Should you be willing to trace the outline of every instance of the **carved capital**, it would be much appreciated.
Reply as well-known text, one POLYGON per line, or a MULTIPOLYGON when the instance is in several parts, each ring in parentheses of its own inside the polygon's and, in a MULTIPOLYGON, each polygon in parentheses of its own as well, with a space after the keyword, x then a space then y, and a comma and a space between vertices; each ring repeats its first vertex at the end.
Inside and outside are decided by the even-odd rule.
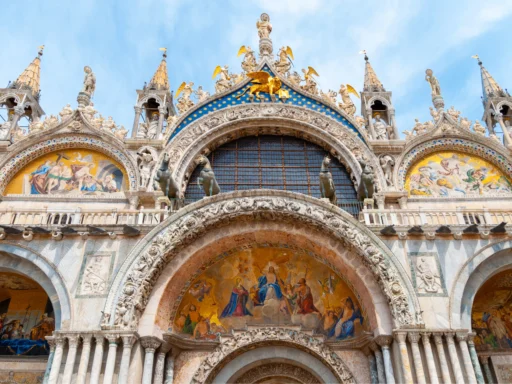
POLYGON ((106 334, 105 336, 108 341, 109 345, 115 344, 117 345, 119 337, 119 335, 117 334, 106 334))
POLYGON ((92 340, 93 334, 89 333, 84 333, 86 334, 81 334, 81 336, 82 342, 84 346, 86 345, 90 345, 92 340))
POLYGON ((54 341, 55 339, 56 347, 59 348, 63 348, 64 345, 66 341, 66 338, 61 336, 62 335, 56 335, 54 341))
POLYGON ((50 351, 53 351, 55 348, 56 344, 56 340, 54 336, 46 336, 45 338, 47 341, 50 347, 50 351))
POLYGON ((70 348, 72 347, 76 348, 78 345, 80 341, 80 336, 77 334, 71 334, 66 336, 68 340, 68 344, 70 348))
POLYGON ((443 344, 443 332, 433 332, 432 335, 433 333, 434 340, 436 344, 441 345, 443 344))
POLYGON ((408 331, 395 331, 394 333, 394 337, 396 341, 400 344, 402 344, 406 342, 407 336, 408 331))
POLYGON ((418 344, 419 341, 421 336, 419 332, 409 332, 408 335, 408 340, 413 344, 418 344))
POLYGON ((138 339, 137 336, 133 335, 122 335, 121 337, 123 345, 123 348, 126 348, 131 349, 134 344, 137 340, 138 339))
POLYGON ((430 343, 430 339, 431 333, 429 332, 420 332, 422 341, 423 344, 426 345, 430 343))
POLYGON ((96 343, 97 346, 102 345, 104 344, 105 338, 103 334, 94 334, 94 336, 96 343))
POLYGON ((444 332, 445 337, 447 344, 453 344, 454 342, 454 340, 455 332, 444 332))
POLYGON ((467 341, 470 346, 474 346, 474 338, 476 337, 476 333, 470 332, 467 335, 467 341))
POLYGON ((379 345, 377 344, 375 340, 371 342, 370 341, 369 346, 374 353, 379 353, 381 352, 380 349, 379 345))
POLYGON ((134 110, 136 114, 140 114, 142 110, 142 108, 138 106, 136 106, 135 105, 134 110))
POLYGON ((466 332, 460 331, 462 332, 456 332, 456 338, 459 343, 467 341, 468 335, 468 333, 466 332))
POLYGON ((387 335, 381 335, 375 338, 375 342, 382 348, 389 348, 393 341, 393 336, 387 335))
POLYGON ((489 357, 491 356, 485 355, 478 355, 478 358, 481 364, 484 365, 488 365, 489 361, 489 357))
POLYGON ((156 337, 150 336, 145 336, 140 338, 140 342, 143 348, 145 349, 146 353, 154 353, 159 347, 162 343, 162 341, 156 337))

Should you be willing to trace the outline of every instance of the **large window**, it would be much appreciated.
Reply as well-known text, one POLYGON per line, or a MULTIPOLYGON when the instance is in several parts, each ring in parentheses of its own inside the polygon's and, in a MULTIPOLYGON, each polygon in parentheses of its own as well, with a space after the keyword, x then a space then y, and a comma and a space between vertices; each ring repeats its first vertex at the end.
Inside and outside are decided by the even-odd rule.
MULTIPOLYGON (((306 194, 315 197, 320 197, 319 176, 322 161, 327 152, 319 146, 294 137, 265 135, 246 137, 225 144, 215 150, 208 156, 222 192, 252 189, 273 189, 284 190, 306 194)), ((333 158, 330 169, 335 183, 339 206, 353 214, 358 214, 359 206, 354 187, 346 168, 333 158)), ((186 191, 185 197, 188 202, 199 200, 205 195, 197 184, 197 179, 202 167, 198 166, 194 171, 186 191)))

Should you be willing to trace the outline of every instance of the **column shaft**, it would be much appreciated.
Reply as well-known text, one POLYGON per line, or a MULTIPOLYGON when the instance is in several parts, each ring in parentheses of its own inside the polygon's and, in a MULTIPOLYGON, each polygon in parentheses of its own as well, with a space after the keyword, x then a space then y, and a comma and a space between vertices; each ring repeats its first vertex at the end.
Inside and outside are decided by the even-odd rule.
POLYGON ((435 333, 434 336, 436 347, 439 358, 441 371, 443 380, 443 384, 451 384, 451 379, 449 371, 448 362, 445 354, 443 342, 443 338, 442 333, 439 334, 435 333))
POLYGON ((374 384, 378 384, 378 375, 376 363, 375 358, 372 352, 370 350, 370 352, 367 357, 368 357, 369 367, 370 371, 370 375, 371 383, 374 384))
POLYGON ((70 384, 71 382, 74 367, 75 363, 78 345, 79 339, 79 335, 69 335, 68 338, 68 351, 62 382, 62 384, 70 384))
POLYGON ((466 340, 467 334, 465 333, 458 333, 456 334, 459 346, 461 350, 464 368, 465 368, 468 383, 472 384, 476 384, 477 382, 471 359, 469 352, 468 347, 466 340))
POLYGON ((166 353, 160 351, 157 355, 155 367, 154 377, 153 384, 163 384, 165 361, 166 353))
POLYGON ((455 376, 455 380, 457 384, 464 384, 464 379, 460 363, 457 354, 457 352, 453 338, 455 333, 446 331, 445 336, 448 347, 449 356, 453 371, 455 376))
POLYGON ((493 376, 488 363, 489 356, 479 356, 479 359, 483 367, 487 383, 490 384, 494 384, 493 376))
POLYGON ((145 350, 145 354, 143 370, 142 384, 152 384, 153 374, 154 355, 156 350, 161 345, 161 341, 155 337, 147 336, 141 338, 141 345, 145 350))
POLYGON ((165 375, 165 384, 173 384, 174 374, 174 357, 172 353, 168 353, 166 360, 165 375))
POLYGON ((48 342, 50 347, 50 351, 48 359, 44 376, 43 380, 43 384, 48 384, 50 374, 54 356, 55 352, 55 340, 53 336, 47 337, 48 342))
POLYGON ((421 355, 418 343, 420 338, 419 333, 415 332, 411 332, 408 336, 411 346, 416 374, 417 384, 426 384, 426 382, 421 355))
POLYGON ((123 344, 123 349, 120 367, 119 372, 118 384, 126 384, 128 380, 129 371, 131 354, 133 344, 136 339, 134 336, 122 336, 123 344))
POLYGON ((60 339, 56 339, 56 347, 50 374, 48 382, 50 384, 56 384, 60 374, 60 369, 62 361, 63 355, 63 349, 65 340, 62 338, 58 338, 60 339))
POLYGON ((395 338, 398 343, 400 352, 401 361, 401 365, 404 379, 406 384, 412 384, 413 380, 410 363, 408 353, 406 341, 407 332, 395 332, 395 338))
POLYGON ((393 341, 393 337, 388 335, 381 335, 376 338, 375 341, 382 349, 383 362, 386 380, 387 384, 395 384, 395 380, 392 362, 389 347, 393 341))
POLYGON ((107 335, 107 337, 109 344, 107 359, 104 376, 103 383, 105 384, 109 384, 113 382, 114 371, 117 351, 117 341, 118 335, 107 335))
POLYGON ((132 131, 132 138, 134 138, 136 137, 138 132, 139 124, 141 113, 141 107, 134 107, 135 113, 134 121, 132 131))
POLYGON ((96 344, 95 349, 92 368, 91 367, 90 384, 98 384, 101 372, 103 362, 104 346, 104 340, 105 340, 103 335, 99 334, 100 335, 95 335, 96 344))
POLYGON ((426 358, 430 382, 432 384, 439 384, 434 358, 431 346, 430 339, 430 333, 421 333, 422 341, 426 358))
POLYGON ((79 366, 76 380, 76 384, 85 384, 86 376, 90 358, 91 347, 91 343, 92 335, 90 334, 82 335, 82 348, 80 362, 79 366))
POLYGON ((475 373, 476 379, 479 384, 484 384, 485 382, 476 351, 473 339, 474 339, 475 335, 474 333, 469 333, 468 336, 468 343, 470 355, 473 366, 475 373))
POLYGON ((386 382, 385 372, 383 358, 382 353, 379 349, 374 350, 378 377, 378 383, 380 383, 385 384, 386 382))

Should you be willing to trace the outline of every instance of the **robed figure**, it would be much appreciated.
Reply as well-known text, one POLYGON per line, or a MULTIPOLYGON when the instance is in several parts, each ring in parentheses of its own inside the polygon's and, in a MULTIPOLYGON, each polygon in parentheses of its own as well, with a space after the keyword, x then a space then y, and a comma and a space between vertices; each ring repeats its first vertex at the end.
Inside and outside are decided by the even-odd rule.
POLYGON ((224 309, 219 318, 234 317, 253 316, 250 312, 246 307, 247 302, 249 297, 249 293, 242 285, 242 280, 237 277, 236 282, 231 294, 230 300, 224 309))
POLYGON ((344 308, 340 314, 339 319, 334 328, 332 328, 329 334, 329 337, 334 337, 339 340, 342 340, 350 337, 354 337, 355 331, 355 321, 358 319, 361 325, 363 322, 363 317, 361 313, 359 308, 355 306, 351 298, 349 296, 345 302, 344 308))
POLYGON ((262 276, 258 277, 258 293, 257 295, 258 299, 258 303, 255 303, 255 305, 264 305, 266 300, 273 299, 281 300, 283 296, 274 267, 270 266, 267 272, 262 276))

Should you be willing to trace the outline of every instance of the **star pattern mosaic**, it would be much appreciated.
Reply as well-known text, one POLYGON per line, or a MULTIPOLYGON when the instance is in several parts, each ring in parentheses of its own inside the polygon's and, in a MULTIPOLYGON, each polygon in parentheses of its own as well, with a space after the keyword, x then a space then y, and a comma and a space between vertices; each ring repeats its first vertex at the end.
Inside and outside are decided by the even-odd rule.
MULTIPOLYGON (((211 101, 206 104, 199 109, 191 111, 175 130, 169 141, 187 126, 196 120, 210 113, 232 106, 244 104, 261 103, 258 101, 251 102, 249 98, 249 91, 237 99, 238 95, 242 94, 245 90, 251 86, 251 83, 247 83, 244 87, 222 97, 211 101)), ((364 143, 365 140, 354 125, 352 124, 337 111, 333 108, 304 94, 294 90, 283 83, 282 88, 289 92, 290 98, 284 103, 307 108, 334 119, 348 128, 358 135, 364 143)), ((262 93, 259 95, 264 98, 264 102, 271 103, 270 95, 262 93)), ((268 66, 265 66, 261 69, 275 76, 268 66)), ((278 101, 280 104, 282 101, 278 101)))

